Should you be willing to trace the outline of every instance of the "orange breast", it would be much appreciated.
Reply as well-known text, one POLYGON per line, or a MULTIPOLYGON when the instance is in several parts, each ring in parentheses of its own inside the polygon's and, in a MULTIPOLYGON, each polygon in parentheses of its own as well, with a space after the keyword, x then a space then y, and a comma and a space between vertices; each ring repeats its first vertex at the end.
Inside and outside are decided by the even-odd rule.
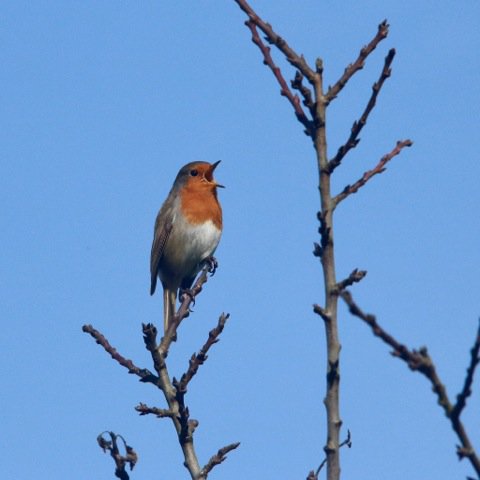
POLYGON ((211 220, 217 228, 222 229, 222 210, 217 198, 216 191, 210 188, 190 188, 186 185, 180 193, 182 211, 188 221, 193 224, 200 224, 205 222, 211 220))

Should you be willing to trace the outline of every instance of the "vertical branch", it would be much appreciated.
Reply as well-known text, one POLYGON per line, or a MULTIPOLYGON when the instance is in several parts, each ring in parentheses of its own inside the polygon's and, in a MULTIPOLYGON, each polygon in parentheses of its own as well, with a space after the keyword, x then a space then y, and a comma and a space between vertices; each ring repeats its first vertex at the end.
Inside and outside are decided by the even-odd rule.
POLYGON ((323 67, 321 59, 317 59, 315 80, 313 85, 315 98, 315 133, 314 140, 319 176, 319 186, 321 209, 319 216, 321 226, 319 230, 321 237, 322 250, 321 259, 324 281, 325 303, 323 319, 325 327, 327 350, 326 394, 324 400, 327 416, 327 441, 324 448, 327 462, 327 479, 338 479, 340 475, 340 460, 339 456, 340 432, 341 424, 339 402, 339 390, 340 344, 339 340, 337 314, 338 298, 336 286, 335 257, 333 235, 333 210, 331 191, 331 182, 328 164, 326 126, 326 113, 327 101, 323 92, 323 67))
MULTIPOLYGON (((327 480, 340 480, 340 430, 342 423, 340 415, 339 397, 340 393, 340 347, 337 311, 339 294, 348 286, 359 281, 365 276, 366 272, 354 270, 347 279, 337 283, 335 267, 334 234, 333 215, 336 205, 350 194, 362 187, 370 177, 385 170, 383 164, 373 171, 367 173, 362 180, 335 197, 331 193, 331 175, 342 159, 358 142, 358 136, 375 104, 377 96, 385 80, 390 74, 390 67, 394 54, 393 48, 386 59, 379 81, 374 85, 371 97, 359 121, 354 126, 347 142, 329 164, 327 152, 326 111, 329 104, 341 91, 355 73, 362 69, 368 56, 388 34, 388 25, 386 21, 381 23, 374 38, 361 50, 357 59, 347 67, 338 81, 324 93, 323 80, 323 64, 321 59, 317 59, 314 70, 309 66, 304 57, 291 48, 287 41, 275 32, 272 26, 260 18, 246 0, 234 0, 248 17, 246 24, 252 33, 252 39, 262 53, 265 65, 269 66, 281 88, 281 94, 289 100, 299 121, 313 140, 319 175, 320 210, 318 214, 320 243, 315 243, 314 255, 321 259, 324 282, 325 306, 314 305, 314 311, 324 320, 327 350, 326 394, 324 400, 327 416, 327 440, 324 448, 326 456, 325 461, 327 468, 327 480), (257 27, 263 34, 267 43, 276 47, 285 58, 297 71, 294 79, 291 83, 292 88, 299 91, 310 116, 306 114, 300 104, 300 99, 290 91, 280 70, 274 62, 269 48, 263 43, 258 34, 257 27), (310 88, 303 84, 304 79, 309 82, 310 88)), ((405 146, 409 146, 411 142, 405 141, 386 159, 385 163, 405 146)), ((319 469, 316 474, 312 471, 310 477, 317 478, 319 469)))

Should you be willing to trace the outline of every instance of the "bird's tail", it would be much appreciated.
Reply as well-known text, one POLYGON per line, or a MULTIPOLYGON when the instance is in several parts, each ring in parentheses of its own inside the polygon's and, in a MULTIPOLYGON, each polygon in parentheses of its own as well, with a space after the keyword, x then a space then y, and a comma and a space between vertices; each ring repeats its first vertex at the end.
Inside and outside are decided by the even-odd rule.
POLYGON ((163 296, 164 304, 164 332, 166 332, 175 314, 175 310, 176 304, 177 293, 176 289, 174 290, 168 288, 164 288, 163 296))

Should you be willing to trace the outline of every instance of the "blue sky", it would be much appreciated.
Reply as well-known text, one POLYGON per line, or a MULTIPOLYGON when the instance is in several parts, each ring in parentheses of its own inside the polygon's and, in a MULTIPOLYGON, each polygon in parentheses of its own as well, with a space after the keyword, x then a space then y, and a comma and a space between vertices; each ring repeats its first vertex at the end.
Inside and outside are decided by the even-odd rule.
MULTIPOLYGON (((231 321, 188 391, 191 414, 201 422, 195 437, 202 464, 227 442, 243 442, 211 478, 302 478, 322 461, 325 438, 324 384, 325 344, 322 321, 312 313, 312 304, 321 302, 323 289, 320 265, 311 252, 317 233, 318 190, 313 149, 251 41, 242 14, 234 2, 19 1, 2 3, 2 87, 0 205, 1 217, 0 298, 3 326, 0 359, 2 381, 0 446, 3 478, 113 478, 113 464, 96 446, 96 434, 107 429, 123 434, 141 456, 131 479, 188 478, 170 422, 138 416, 132 408, 140 402, 163 407, 159 392, 128 375, 80 330, 83 323, 93 323, 123 354, 141 366, 151 366, 141 337, 141 322, 161 322, 162 296, 149 297, 149 256, 155 216, 180 166, 192 160, 222 161, 216 178, 228 187, 220 192, 226 229, 216 255, 221 267, 195 305, 195 314, 185 322, 169 358, 171 372, 179 377, 222 311, 231 312, 231 321)), ((337 273, 340 279, 356 267, 368 270, 368 276, 352 290, 357 301, 401 341, 414 348, 427 344, 452 399, 461 387, 480 311, 480 249, 478 131, 480 46, 478 2, 310 1, 252 1, 254 8, 312 64, 318 55, 324 59, 326 84, 333 84, 386 17, 391 25, 391 33, 328 111, 329 153, 334 154, 363 108, 389 47, 398 49, 392 72, 358 146, 334 175, 333 186, 338 191, 370 168, 400 139, 411 138, 416 143, 390 164, 388 170, 339 207, 336 218, 337 273)), ((455 439, 426 381, 398 361, 342 306, 339 316, 342 347, 341 418, 353 436, 353 448, 342 451, 343 478, 450 479, 474 475, 467 463, 456 460, 455 439)), ((470 400, 463 418, 478 449, 480 444, 479 386, 470 400)), ((276 55, 287 79, 295 73, 276 55)))

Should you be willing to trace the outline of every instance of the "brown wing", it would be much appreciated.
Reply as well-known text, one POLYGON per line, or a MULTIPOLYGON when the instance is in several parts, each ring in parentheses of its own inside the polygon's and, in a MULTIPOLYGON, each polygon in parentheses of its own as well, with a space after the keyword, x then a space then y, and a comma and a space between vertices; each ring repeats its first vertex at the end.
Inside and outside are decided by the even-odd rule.
POLYGON ((170 221, 165 222, 163 218, 167 215, 162 215, 162 211, 160 211, 157 217, 155 224, 154 238, 152 244, 150 264, 151 278, 151 285, 150 294, 153 295, 155 291, 156 287, 159 266, 164 250, 165 246, 172 229, 172 222, 170 221))

